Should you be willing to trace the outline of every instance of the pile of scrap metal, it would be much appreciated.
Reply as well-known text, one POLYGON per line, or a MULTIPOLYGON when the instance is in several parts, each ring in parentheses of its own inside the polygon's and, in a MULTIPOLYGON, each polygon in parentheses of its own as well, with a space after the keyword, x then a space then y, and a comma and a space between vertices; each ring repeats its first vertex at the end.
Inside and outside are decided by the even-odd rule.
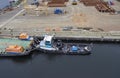
POLYGON ((107 4, 103 3, 99 3, 101 4, 98 4, 94 7, 100 12, 104 12, 115 13, 115 9, 114 9, 107 4))
POLYGON ((95 6, 97 4, 101 3, 101 0, 91 0, 93 1, 89 0, 80 0, 80 2, 84 4, 86 6, 95 6))
POLYGON ((65 5, 66 7, 65 2, 69 0, 50 0, 52 1, 48 2, 48 6, 51 7, 65 7, 65 5))
POLYGON ((111 7, 110 6, 108 3, 109 2, 105 2, 102 0, 91 0, 93 1, 89 0, 80 0, 80 2, 84 4, 86 6, 95 6, 96 9, 100 12, 104 12, 115 13, 115 9, 114 9, 111 7))

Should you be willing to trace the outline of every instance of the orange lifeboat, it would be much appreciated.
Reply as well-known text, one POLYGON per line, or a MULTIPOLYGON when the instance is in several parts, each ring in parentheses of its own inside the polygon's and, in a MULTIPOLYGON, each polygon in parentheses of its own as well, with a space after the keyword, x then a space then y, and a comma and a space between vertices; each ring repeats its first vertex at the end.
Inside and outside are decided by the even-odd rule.
POLYGON ((27 33, 22 33, 19 35, 19 39, 28 39, 29 37, 27 33))
POLYGON ((6 52, 11 52, 20 53, 24 51, 24 48, 21 46, 15 45, 11 45, 6 48, 6 52))

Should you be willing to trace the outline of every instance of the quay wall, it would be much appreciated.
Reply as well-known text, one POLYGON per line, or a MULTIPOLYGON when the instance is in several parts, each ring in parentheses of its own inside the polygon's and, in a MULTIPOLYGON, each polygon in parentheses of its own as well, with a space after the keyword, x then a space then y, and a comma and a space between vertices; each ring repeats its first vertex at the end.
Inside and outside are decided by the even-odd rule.
POLYGON ((25 32, 23 33, 28 33, 28 35, 33 36, 40 37, 38 38, 43 38, 43 36, 47 34, 50 35, 55 35, 56 40, 57 39, 60 39, 70 41, 74 40, 78 41, 93 42, 113 42, 120 43, 120 32, 118 31, 104 32, 98 32, 84 31, 61 31, 57 32, 55 31, 49 32, 45 32, 38 30, 28 31, 30 30, 20 30, 22 31, 18 30, 20 31, 16 30, 12 30, 8 29, 10 30, 1 30, 1 34, 0 35, 3 36, 13 36, 11 37, 19 36, 19 34, 25 32))

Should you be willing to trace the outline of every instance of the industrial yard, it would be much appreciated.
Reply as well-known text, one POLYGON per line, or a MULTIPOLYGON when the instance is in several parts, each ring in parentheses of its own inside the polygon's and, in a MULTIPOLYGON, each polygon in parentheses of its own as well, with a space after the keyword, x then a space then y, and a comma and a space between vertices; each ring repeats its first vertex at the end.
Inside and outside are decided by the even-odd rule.
POLYGON ((119 62, 120 56, 120 0, 0 0, 0 66, 0 77, 3 78, 42 78, 81 78, 120 78, 120 60, 119 62), (10 5, 8 4, 13 3, 10 5))
MULTIPOLYGON (((53 34, 54 33, 58 35, 59 36, 76 36, 80 35, 87 36, 110 36, 110 37, 114 35, 118 37, 120 32, 120 14, 115 13, 118 11, 120 11, 120 2, 116 1, 114 1, 114 5, 111 5, 110 8, 112 9, 104 9, 100 10, 96 8, 98 5, 96 7, 95 3, 96 4, 102 5, 101 2, 99 3, 99 0, 94 0, 90 2, 90 0, 86 0, 76 1, 77 3, 77 5, 72 5, 73 1, 74 0, 70 0, 68 1, 66 0, 64 4, 61 8, 61 3, 60 6, 56 6, 55 8, 56 3, 53 8, 52 5, 49 6, 45 4, 47 3, 46 1, 40 3, 42 4, 37 7, 35 5, 31 5, 30 6, 31 2, 26 3, 22 3, 18 9, 15 10, 17 10, 19 9, 18 13, 14 16, 5 22, 3 20, 5 19, 0 19, 1 21, 0 25, 1 29, 1 34, 6 35, 6 34, 9 35, 12 33, 12 35, 17 35, 21 33, 21 32, 25 32, 29 34, 30 35, 43 35, 46 33, 50 34, 49 33, 53 34), (54 13, 55 9, 59 9, 63 11, 61 12, 63 13, 57 14, 54 13), (88 2, 85 2, 86 1, 88 2)), ((11 12, 10 12, 3 15, 0 15, 0 18, 8 15, 13 13, 11 12)), ((53 1, 53 3, 55 3, 54 1, 57 1, 57 0, 53 0, 53 1)), ((59 0, 57 2, 60 3, 59 0)), ((49 3, 47 4, 52 4, 50 3, 48 2, 49 3)))

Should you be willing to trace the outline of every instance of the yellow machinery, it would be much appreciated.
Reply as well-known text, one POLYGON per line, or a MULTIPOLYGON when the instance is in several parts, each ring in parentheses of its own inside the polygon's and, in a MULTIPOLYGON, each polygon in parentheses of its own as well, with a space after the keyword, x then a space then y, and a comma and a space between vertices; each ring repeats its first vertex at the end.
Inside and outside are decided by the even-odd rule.
POLYGON ((73 0, 72 3, 72 5, 77 5, 77 1, 75 0, 73 0))

